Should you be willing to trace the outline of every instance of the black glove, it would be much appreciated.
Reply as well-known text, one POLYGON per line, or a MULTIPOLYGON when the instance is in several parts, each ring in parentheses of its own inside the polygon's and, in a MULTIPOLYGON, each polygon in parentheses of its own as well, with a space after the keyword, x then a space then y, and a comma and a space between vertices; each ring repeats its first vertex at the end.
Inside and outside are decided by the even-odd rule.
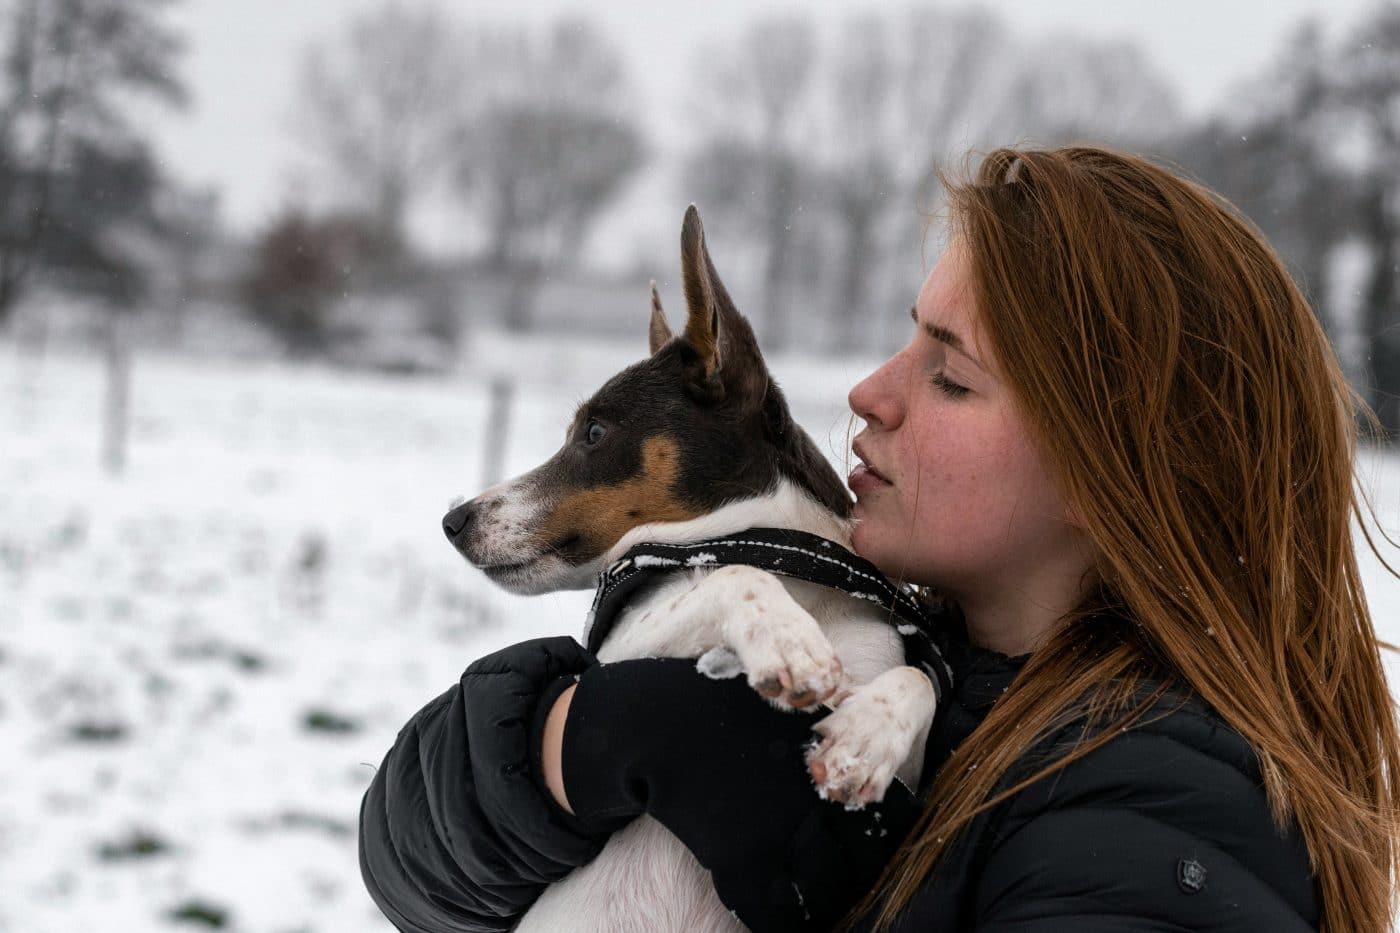
POLYGON ((562 769, 566 794, 582 826, 603 831, 646 811, 676 835, 711 873, 720 899, 754 931, 830 929, 869 889, 919 815, 922 806, 910 791, 895 781, 881 803, 856 812, 820 798, 806 771, 803 752, 813 724, 826 713, 779 712, 740 679, 714 680, 698 672, 692 659, 645 659, 591 667, 581 675, 564 728, 562 769))
POLYGON ((403 729, 363 799, 359 856, 364 881, 377 904, 401 931, 507 931, 548 885, 596 856, 611 833, 645 811, 669 828, 710 871, 721 900, 754 930, 827 929, 866 891, 918 816, 919 803, 901 784, 892 785, 883 803, 856 813, 820 800, 807 775, 801 751, 819 714, 786 713, 772 708, 741 679, 717 681, 696 672, 694 660, 648 659, 601 665, 571 638, 546 638, 510 646, 470 665, 459 684, 421 710, 403 729), (564 729, 563 765, 566 793, 577 817, 559 807, 543 784, 539 762, 543 723, 554 701, 582 672, 564 729))
POLYGON ((400 930, 415 933, 488 933, 508 930, 550 883, 591 860, 605 845, 611 824, 606 820, 587 827, 557 805, 538 777, 539 729, 553 701, 578 673, 598 664, 573 638, 557 637, 526 641, 484 657, 467 668, 459 684, 429 703, 404 726, 364 796, 360 817, 360 861, 363 880, 377 905, 400 930))

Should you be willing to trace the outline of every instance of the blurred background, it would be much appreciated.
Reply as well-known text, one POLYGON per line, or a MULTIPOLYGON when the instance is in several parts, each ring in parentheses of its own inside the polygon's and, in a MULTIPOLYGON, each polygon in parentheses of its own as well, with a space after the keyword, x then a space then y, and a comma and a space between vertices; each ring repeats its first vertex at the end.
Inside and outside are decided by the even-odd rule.
POLYGON ((580 633, 588 593, 517 599, 490 589, 443 541, 438 522, 451 499, 538 463, 557 447, 574 405, 611 373, 645 354, 649 279, 679 316, 678 233, 685 204, 699 204, 719 271, 752 321, 799 418, 840 469, 848 458, 845 391, 908 336, 907 309, 942 246, 936 170, 969 167, 968 152, 1014 142, 1096 141, 1155 155, 1223 191, 1266 231, 1311 299, 1353 383, 1391 433, 1367 441, 1359 476, 1380 521, 1357 529, 1372 609, 1384 637, 1400 641, 1400 586, 1364 545, 1368 532, 1393 565, 1400 513, 1400 65, 1400 4, 1343 0, 1144 3, 610 2, 349 2, 345 0, 2 0, 0 11, 0 880, 0 931, 217 929, 272 932, 389 930, 361 887, 354 843, 359 797, 400 725, 481 654, 523 637, 580 633))

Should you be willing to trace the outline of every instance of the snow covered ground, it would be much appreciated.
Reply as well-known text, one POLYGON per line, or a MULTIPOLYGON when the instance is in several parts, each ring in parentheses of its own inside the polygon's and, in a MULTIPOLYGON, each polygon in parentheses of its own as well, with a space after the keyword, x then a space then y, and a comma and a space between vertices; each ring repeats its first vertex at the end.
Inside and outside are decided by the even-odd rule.
MULTIPOLYGON (((442 538, 438 523, 452 496, 479 490, 486 395, 477 381, 404 381, 308 369, 140 357, 135 372, 130 460, 125 476, 110 479, 98 469, 101 366, 91 357, 57 354, 37 363, 0 344, 0 797, 0 932, 61 933, 77 930, 146 931, 191 925, 270 933, 389 930, 360 885, 354 825, 361 794, 400 725, 479 655, 521 638, 579 631, 588 593, 518 599, 495 590, 459 560, 442 538)), ((839 463, 846 439, 843 394, 869 364, 774 363, 805 425, 839 463)), ((508 473, 534 465, 558 446, 566 420, 594 374, 570 371, 569 379, 525 392, 506 462, 508 473)), ((1368 459, 1367 478, 1387 529, 1400 528, 1400 458, 1368 459)), ((1385 637, 1400 641, 1400 585, 1367 560, 1368 589, 1385 637)))

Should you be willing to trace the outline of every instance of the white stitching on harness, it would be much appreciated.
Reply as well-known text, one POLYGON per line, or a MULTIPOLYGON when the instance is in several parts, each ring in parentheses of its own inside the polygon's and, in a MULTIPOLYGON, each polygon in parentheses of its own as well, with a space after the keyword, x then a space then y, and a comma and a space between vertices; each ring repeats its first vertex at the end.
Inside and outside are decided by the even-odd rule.
MULTIPOLYGON (((833 564, 846 570, 849 574, 860 577, 876 585, 892 598, 898 599, 899 593, 885 581, 864 572, 842 560, 800 547, 769 542, 748 540, 733 540, 731 541, 712 541, 691 545, 663 544, 657 546, 684 549, 703 546, 754 546, 795 552, 833 564)), ((629 561, 623 561, 616 565, 615 570, 637 569, 635 559, 630 568, 625 566, 629 561)), ((610 568, 606 572, 611 578, 614 574, 614 568, 610 568)))

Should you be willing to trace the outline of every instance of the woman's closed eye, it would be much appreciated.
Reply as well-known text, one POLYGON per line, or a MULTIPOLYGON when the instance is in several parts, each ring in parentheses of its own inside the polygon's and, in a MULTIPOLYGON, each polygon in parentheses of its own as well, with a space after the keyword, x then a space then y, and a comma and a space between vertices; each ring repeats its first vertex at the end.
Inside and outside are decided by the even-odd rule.
POLYGON ((943 370, 935 370, 930 377, 930 382, 951 398, 958 399, 966 395, 970 390, 966 387, 949 381, 943 370))

